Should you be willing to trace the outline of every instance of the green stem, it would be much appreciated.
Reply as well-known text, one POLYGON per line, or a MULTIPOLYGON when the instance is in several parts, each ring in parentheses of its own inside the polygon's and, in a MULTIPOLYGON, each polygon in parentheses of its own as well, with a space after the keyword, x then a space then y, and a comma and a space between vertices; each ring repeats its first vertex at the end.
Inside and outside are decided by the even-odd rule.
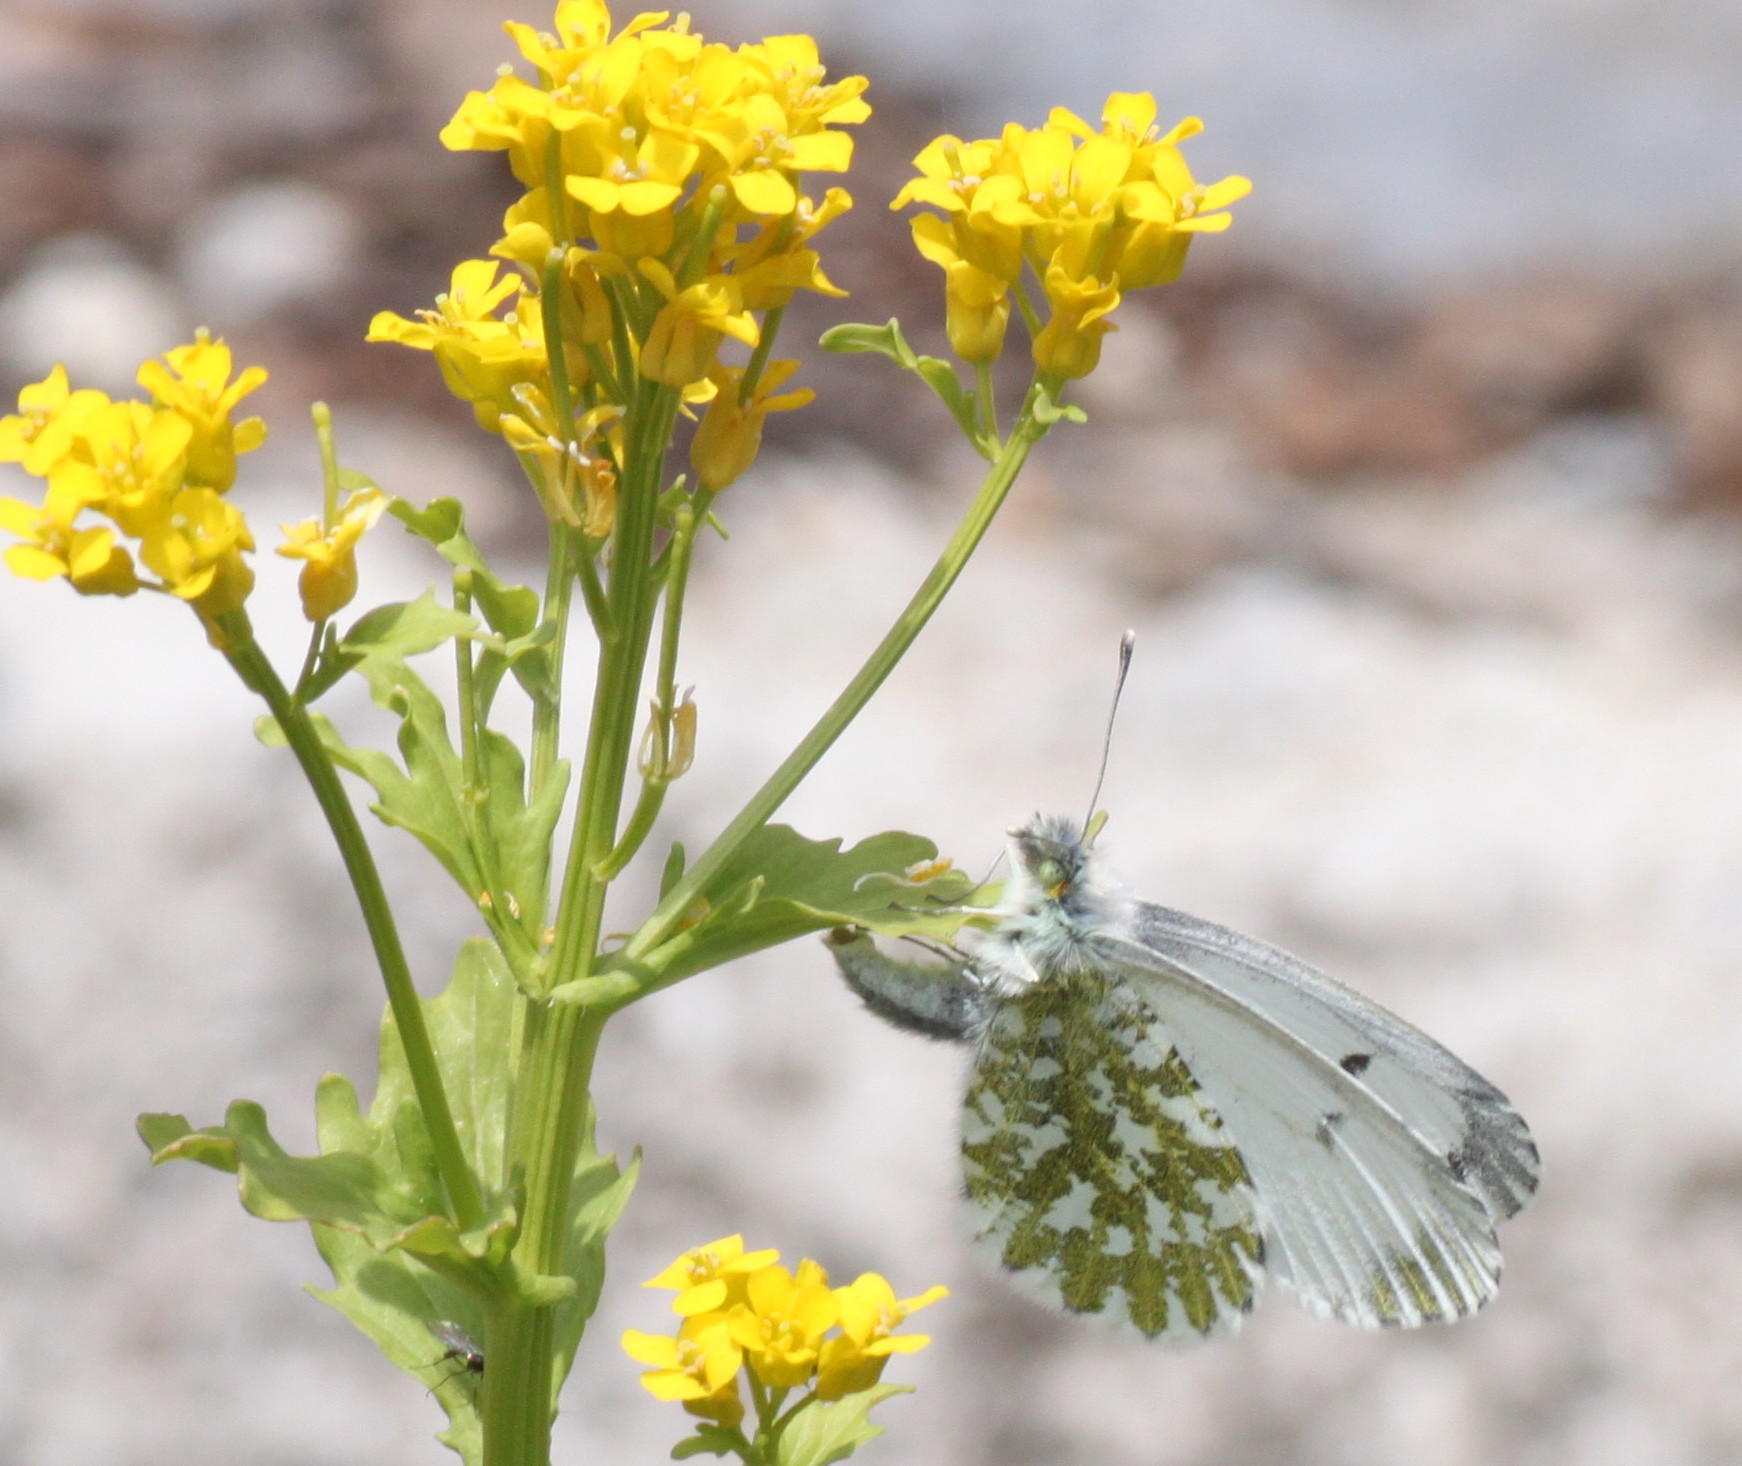
POLYGON ((1012 285, 1012 293, 1023 319, 1031 340, 1038 338, 1044 326, 1031 302, 1023 281, 1019 280, 1012 285))
POLYGON ((557 631, 547 651, 551 674, 549 690, 533 698, 532 756, 528 789, 533 798, 543 789, 558 755, 560 727, 560 676, 563 663, 573 575, 571 549, 578 537, 565 526, 551 522, 543 607, 543 618, 554 622, 557 631))
POLYGON ((1030 451, 1050 426, 1035 415, 1041 387, 1032 385, 1016 424, 948 545, 899 617, 865 663, 800 743, 672 889, 624 947, 620 959, 627 964, 644 958, 674 932, 697 898, 747 839, 762 827, 856 717, 894 669, 947 594, 988 529, 1030 451))
POLYGON ((583 598, 596 633, 601 641, 614 639, 615 631, 602 583, 599 578, 591 545, 581 541, 576 548, 576 559, 583 598))
MULTIPOLYGON (((516 1258, 528 1269, 547 1276, 561 1271, 567 1238, 570 1187, 577 1160, 592 1131, 588 1097, 592 1067, 604 1018, 601 1013, 534 1002, 528 1008, 521 1077, 516 1094, 516 1163, 526 1166, 527 1188, 516 1258)), ((494 1304, 487 1317, 487 1365, 481 1396, 484 1466, 548 1466, 555 1342, 555 1310, 506 1300, 494 1304)))
POLYGON ((322 641, 328 622, 323 620, 312 626, 310 638, 298 676, 294 685, 297 691, 295 695, 299 697, 313 674, 319 660, 322 641))
POLYGON ((339 474, 333 435, 330 407, 324 402, 318 401, 310 405, 322 467, 323 487, 323 504, 322 529, 327 530, 332 528, 338 516, 339 474))
MULTIPOLYGON (((602 639, 572 840, 557 906, 549 979, 553 983, 589 975, 597 950, 606 887, 593 868, 614 846, 650 631, 651 555, 660 469, 680 393, 648 383, 639 393, 614 539, 608 602, 615 637, 602 639)), ((515 1262, 537 1274, 560 1272, 567 1235, 570 1191, 577 1160, 590 1133, 590 1075, 605 1011, 531 1000, 527 1007, 509 1138, 510 1164, 522 1172, 526 1189, 515 1262)), ((544 1466, 548 1459, 549 1397, 555 1348, 553 1311, 507 1306, 493 1322, 507 1351, 505 1373, 512 1379, 492 1385, 498 1337, 489 1340, 493 1368, 487 1372, 484 1410, 485 1466, 544 1466)))
POLYGON ((264 697, 313 791, 338 846, 367 927, 439 1171, 457 1222, 463 1231, 479 1225, 484 1213, 477 1183, 467 1163, 443 1085, 439 1066, 387 898, 361 826, 307 710, 293 699, 253 637, 241 612, 224 624, 231 637, 226 654, 246 685, 264 697))
MULTIPOLYGON (((455 636, 453 642, 456 659, 456 675, 463 783, 462 795, 470 803, 474 803, 482 793, 481 765, 478 745, 475 688, 475 664, 471 642, 466 636, 455 636)), ((452 579, 454 610, 468 615, 471 610, 472 571, 456 566, 452 579)))
POLYGON ((553 404, 565 446, 573 442, 574 428, 573 396, 569 382, 563 336, 560 302, 563 256, 561 249, 553 248, 547 258, 541 277, 540 301, 548 367, 552 386, 553 404))
POLYGON ((760 326, 758 339, 741 379, 739 389, 739 400, 741 404, 750 404, 768 362, 785 310, 785 305, 768 309, 760 326))
POLYGON ((989 444, 997 444, 997 423, 994 385, 990 362, 978 362, 975 367, 980 429, 984 441, 989 444))
POLYGON ((638 415, 642 429, 626 453, 627 482, 620 500, 608 598, 617 639, 600 645, 599 669, 578 798, 576 821, 558 909, 551 971, 553 984, 587 976, 597 949, 606 885, 595 872, 614 848, 649 638, 652 591, 651 556, 659 471, 680 397, 676 389, 664 388, 644 395, 645 415, 638 415))

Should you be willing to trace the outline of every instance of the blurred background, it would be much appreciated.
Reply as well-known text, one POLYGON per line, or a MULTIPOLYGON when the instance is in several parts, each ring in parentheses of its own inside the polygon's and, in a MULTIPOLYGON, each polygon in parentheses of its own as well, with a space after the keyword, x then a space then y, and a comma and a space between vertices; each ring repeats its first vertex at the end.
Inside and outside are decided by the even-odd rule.
MULTIPOLYGON (((834 70, 873 76, 847 216, 823 238, 848 314, 938 339, 939 283, 883 205, 933 132, 979 135, 1062 102, 1092 117, 1108 89, 1154 90, 1165 118, 1202 113, 1194 171, 1254 177, 1231 234, 1199 242, 1183 282, 1128 305, 1083 398, 1092 423, 1053 434, 961 588, 874 707, 785 813, 812 836, 916 828, 982 870, 1012 821, 1088 798, 1120 629, 1140 635, 1105 794, 1108 852, 1139 892, 1282 942, 1427 1027, 1515 1097, 1545 1151, 1544 1191, 1505 1234, 1509 1277, 1494 1308, 1456 1329, 1364 1337, 1271 1298, 1239 1339, 1182 1356, 1107 1337, 1019 1301, 969 1258, 953 1210, 959 1058, 863 1016, 812 942, 694 980, 620 1018, 605 1041, 599 1095, 607 1144, 646 1150, 645 1178, 617 1235, 609 1293, 565 1398, 559 1461, 659 1461, 682 1428, 615 1348, 622 1327, 664 1328, 663 1297, 633 1287, 683 1248, 725 1233, 953 1298, 922 1316, 935 1345, 891 1372, 921 1391, 887 1405, 867 1462, 1088 1466, 1717 1466, 1742 1452, 1742 254, 1742 12, 1729 0, 1182 0, 1165 5, 708 0, 694 21, 716 40, 811 29, 834 70)), ((437 1459, 438 1407, 296 1284, 325 1278, 305 1231, 246 1218, 224 1178, 192 1168, 147 1169, 131 1120, 151 1108, 215 1122, 232 1096, 260 1099, 292 1149, 312 1149, 311 1087, 330 1068, 370 1081, 379 989, 335 859, 293 767, 247 736, 255 709, 179 607, 78 597, 0 580, 0 1466, 394 1466, 437 1459)), ((274 429, 235 493, 260 528, 315 512, 310 398, 333 402, 343 459, 409 499, 458 494, 492 555, 532 562, 532 504, 421 355, 362 343, 370 313, 426 305, 456 260, 485 248, 512 193, 494 157, 443 153, 436 128, 510 53, 493 0, 0 0, 0 388, 6 398, 62 360, 79 382, 125 392, 137 363, 205 323, 273 375, 255 401, 274 429)), ((932 401, 882 362, 847 358, 808 375, 822 400, 773 424, 764 464, 719 506, 734 539, 704 546, 684 672, 702 708, 700 761, 669 802, 666 835, 699 846, 808 725, 927 568, 977 477, 932 401)), ((462 902, 407 838, 377 839, 427 989, 472 927, 462 902)), ((364 603, 414 594, 435 568, 388 525, 366 552, 364 603)), ((301 646, 288 568, 263 555, 258 621, 287 659, 301 646)), ((782 348, 804 346, 831 317, 794 311, 782 348)))

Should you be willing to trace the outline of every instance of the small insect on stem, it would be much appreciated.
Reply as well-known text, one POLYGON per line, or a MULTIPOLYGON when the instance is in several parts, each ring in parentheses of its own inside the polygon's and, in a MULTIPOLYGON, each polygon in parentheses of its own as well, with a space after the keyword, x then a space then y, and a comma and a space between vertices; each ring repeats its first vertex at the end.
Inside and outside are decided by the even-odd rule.
MULTIPOLYGON (((434 1364, 438 1365, 451 1360, 456 1361, 462 1366, 459 1372, 482 1376, 485 1366, 485 1357, 482 1349, 465 1328, 453 1321, 437 1320, 427 1323, 428 1331, 435 1340, 443 1346, 444 1352, 434 1364)), ((445 1379, 458 1377, 450 1373, 445 1379)))

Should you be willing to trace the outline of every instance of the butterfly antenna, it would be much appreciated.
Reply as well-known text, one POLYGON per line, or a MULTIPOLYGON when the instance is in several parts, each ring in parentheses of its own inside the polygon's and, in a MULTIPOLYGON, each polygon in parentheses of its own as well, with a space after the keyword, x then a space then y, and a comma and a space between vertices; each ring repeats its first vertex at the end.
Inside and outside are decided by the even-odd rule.
POLYGON ((1120 640, 1116 679, 1107 721, 1098 773, 1083 825, 1085 844, 1092 842, 1099 829, 1096 819, 1096 810, 1108 768, 1114 725, 1120 701, 1132 660, 1135 641, 1135 632, 1127 628, 1120 640))

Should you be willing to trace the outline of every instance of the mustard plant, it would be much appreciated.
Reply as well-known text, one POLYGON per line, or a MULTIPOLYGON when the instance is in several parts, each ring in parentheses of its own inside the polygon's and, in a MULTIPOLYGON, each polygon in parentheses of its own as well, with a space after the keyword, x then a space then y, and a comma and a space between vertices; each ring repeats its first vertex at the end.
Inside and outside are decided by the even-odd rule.
MULTIPOLYGON (((989 468, 941 555, 881 642, 805 736, 703 850, 646 848, 667 793, 699 754, 699 712, 678 681, 687 577, 731 486, 756 460, 767 415, 802 408, 813 394, 772 351, 794 293, 844 294, 824 272, 818 244, 852 199, 838 186, 811 197, 806 177, 845 173, 867 107, 864 77, 828 80, 811 37, 781 36, 733 48, 705 41, 682 15, 640 14, 615 31, 603 0, 559 0, 550 33, 509 23, 522 65, 465 98, 440 136, 449 149, 500 151, 522 190, 486 256, 456 264, 449 289, 413 318, 377 314, 369 339, 430 353, 447 386, 516 460, 549 530, 542 584, 517 584, 479 551, 454 500, 415 504, 338 465, 328 410, 313 410, 324 467, 320 513, 286 529, 277 553, 297 560, 308 639, 294 664, 268 655, 249 620, 254 534, 228 491, 266 428, 235 410, 266 377, 206 333, 140 368, 138 401, 73 387, 58 366, 0 424, 0 456, 45 482, 41 502, 0 499, 10 569, 88 595, 177 597, 264 707, 257 736, 295 757, 325 817, 354 890, 387 994, 372 1102, 337 1074, 317 1086, 318 1155, 288 1155, 257 1104, 237 1100, 217 1126, 149 1113, 138 1124, 154 1162, 188 1159, 232 1174, 256 1217, 309 1223, 334 1285, 318 1293, 424 1387, 441 1349, 445 1442, 473 1466, 545 1466, 558 1396, 604 1282, 607 1237, 629 1197, 636 1169, 596 1150, 591 1069, 608 1020, 643 997, 742 955, 831 928, 944 940, 985 913, 971 882, 914 833, 812 840, 770 819, 890 674, 961 573, 1036 443, 1056 422, 1084 420, 1065 389, 1092 369, 1123 294, 1175 278, 1195 235, 1225 228, 1244 179, 1197 185, 1179 152, 1196 119, 1160 133, 1147 94, 1114 94, 1096 127, 1059 108, 1039 128, 930 143, 893 206, 920 205, 913 242, 942 272, 951 361, 915 354, 895 323, 834 327, 829 350, 880 353, 935 392, 989 468), (440 996, 420 999, 345 774, 367 789, 375 817, 414 836, 463 892, 479 920, 440 996), (386 517, 429 546, 446 579, 413 601, 377 606, 340 625, 358 590, 357 547, 386 517), (316 706, 346 676, 399 722, 396 752, 355 745, 316 706), (1014 313, 1028 333, 1034 372, 1014 413, 1000 413, 989 375, 1014 313), (611 886, 636 861, 657 862, 659 898, 618 938, 602 926, 611 886), (438 654, 453 659, 455 696, 445 703, 413 663, 438 654), (508 698, 530 709, 525 747, 500 730, 508 698), (585 707, 564 694, 573 659, 594 664, 585 707), (673 463, 689 419, 687 468, 673 463)), ((884 1363, 924 1341, 891 1330, 941 1289, 903 1301, 875 1274, 833 1290, 815 1262, 790 1272, 729 1238, 696 1250, 654 1283, 679 1289, 677 1334, 626 1338, 655 1396, 682 1402, 701 1426, 679 1450, 792 1466, 842 1459, 868 1436, 884 1363)))

